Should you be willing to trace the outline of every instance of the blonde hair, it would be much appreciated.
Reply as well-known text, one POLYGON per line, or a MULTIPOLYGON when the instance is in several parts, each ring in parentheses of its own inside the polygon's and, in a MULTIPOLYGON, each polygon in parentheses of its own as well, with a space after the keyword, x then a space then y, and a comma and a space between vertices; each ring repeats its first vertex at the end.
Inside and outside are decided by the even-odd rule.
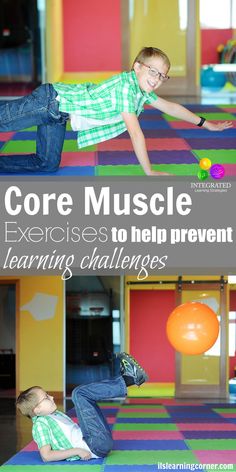
POLYGON ((38 386, 33 386, 22 392, 21 393, 18 397, 16 401, 16 407, 23 415, 28 417, 30 418, 35 415, 33 411, 36 406, 38 401, 37 390, 41 390, 42 388, 38 386))
POLYGON ((157 48, 151 47, 145 47, 143 48, 142 48, 134 60, 133 64, 132 65, 132 69, 134 68, 134 64, 137 62, 145 62, 145 60, 150 58, 153 57, 160 57, 168 68, 169 71, 171 65, 168 56, 161 50, 157 48))

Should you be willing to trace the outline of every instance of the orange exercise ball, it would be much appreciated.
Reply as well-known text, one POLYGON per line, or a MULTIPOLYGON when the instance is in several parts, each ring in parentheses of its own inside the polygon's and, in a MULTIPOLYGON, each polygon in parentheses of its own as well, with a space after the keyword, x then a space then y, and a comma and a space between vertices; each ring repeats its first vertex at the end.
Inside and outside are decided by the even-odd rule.
POLYGON ((208 305, 198 302, 187 302, 175 308, 168 318, 166 329, 168 340, 175 349, 181 353, 193 355, 202 354, 213 346, 217 339, 219 332, 219 322, 215 313, 208 305))

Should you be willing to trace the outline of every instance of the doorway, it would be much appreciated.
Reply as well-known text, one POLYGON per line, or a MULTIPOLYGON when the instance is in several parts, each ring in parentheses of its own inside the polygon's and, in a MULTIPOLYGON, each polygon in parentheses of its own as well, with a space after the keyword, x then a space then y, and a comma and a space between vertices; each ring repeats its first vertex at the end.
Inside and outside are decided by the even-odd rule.
POLYGON ((6 282, 0 284, 0 357, 0 397, 15 397, 16 385, 16 284, 6 282))
POLYGON ((74 276, 66 282, 66 395, 70 396, 71 392, 75 386, 83 383, 87 383, 113 377, 117 372, 117 365, 114 354, 120 350, 121 329, 120 324, 120 277, 74 276))

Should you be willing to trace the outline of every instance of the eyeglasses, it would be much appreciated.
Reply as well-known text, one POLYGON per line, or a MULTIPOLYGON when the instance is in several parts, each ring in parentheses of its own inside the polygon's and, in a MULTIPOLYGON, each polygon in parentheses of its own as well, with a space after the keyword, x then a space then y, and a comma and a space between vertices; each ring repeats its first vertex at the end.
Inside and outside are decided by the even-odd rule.
POLYGON ((154 68, 153 67, 148 65, 144 63, 139 61, 139 63, 149 69, 148 71, 149 75, 153 77, 157 77, 163 82, 167 81, 167 80, 171 78, 169 76, 162 73, 158 71, 154 68))
POLYGON ((44 397, 36 404, 34 408, 35 408, 39 405, 45 400, 47 400, 51 401, 52 397, 48 394, 46 393, 45 397, 44 397))

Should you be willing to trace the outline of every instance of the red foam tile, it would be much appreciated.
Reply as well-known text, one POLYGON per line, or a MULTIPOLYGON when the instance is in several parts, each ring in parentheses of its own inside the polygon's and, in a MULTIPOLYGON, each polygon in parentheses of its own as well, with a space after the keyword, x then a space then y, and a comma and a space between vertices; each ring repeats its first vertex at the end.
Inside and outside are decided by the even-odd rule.
POLYGON ((0 141, 2 142, 10 140, 13 136, 14 136, 15 132, 0 132, 0 141))
POLYGON ((236 451, 232 451, 228 450, 224 451, 224 450, 220 451, 216 451, 216 450, 212 451, 206 450, 208 451, 203 450, 205 451, 194 451, 194 453, 198 460, 203 464, 236 464, 236 451))
POLYGON ((113 431, 112 435, 114 440, 183 440, 184 438, 182 434, 180 432, 176 431, 113 431))
POLYGON ((205 423, 190 423, 192 424, 186 423, 176 423, 177 426, 180 431, 236 431, 236 424, 226 423, 213 423, 209 424, 205 423))
POLYGON ((62 167, 67 166, 72 166, 70 167, 77 166, 95 166, 96 164, 96 152, 92 151, 87 151, 89 152, 63 152, 62 154, 62 158, 60 166, 62 167))
MULTIPOLYGON (((157 150, 190 150, 191 148, 189 144, 184 139, 180 138, 171 138, 173 139, 165 138, 146 138, 146 144, 148 151, 157 150)), ((114 139, 112 140, 103 142, 98 145, 98 151, 133 151, 132 143, 130 139, 114 139)))
POLYGON ((219 107, 223 110, 222 111, 229 113, 236 113, 236 107, 231 107, 233 108, 229 107, 223 107, 225 108, 219 107))

